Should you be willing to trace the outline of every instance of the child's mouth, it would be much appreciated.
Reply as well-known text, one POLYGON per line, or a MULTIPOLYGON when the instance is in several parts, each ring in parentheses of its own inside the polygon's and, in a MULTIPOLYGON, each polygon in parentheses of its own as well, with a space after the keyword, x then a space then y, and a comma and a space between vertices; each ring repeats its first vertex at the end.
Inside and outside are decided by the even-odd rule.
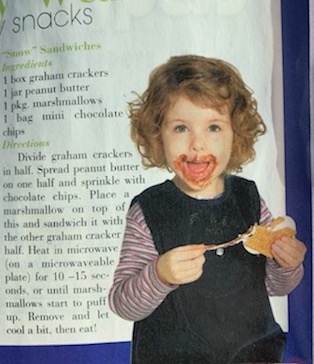
POLYGON ((174 165, 177 170, 182 172, 184 177, 190 182, 194 183, 200 186, 206 185, 210 183, 211 176, 213 172, 217 165, 216 157, 210 154, 199 157, 188 158, 186 155, 181 155, 174 161, 174 165))
POLYGON ((186 162, 186 167, 190 174, 193 175, 198 176, 202 176, 208 169, 210 165, 210 162, 186 162))

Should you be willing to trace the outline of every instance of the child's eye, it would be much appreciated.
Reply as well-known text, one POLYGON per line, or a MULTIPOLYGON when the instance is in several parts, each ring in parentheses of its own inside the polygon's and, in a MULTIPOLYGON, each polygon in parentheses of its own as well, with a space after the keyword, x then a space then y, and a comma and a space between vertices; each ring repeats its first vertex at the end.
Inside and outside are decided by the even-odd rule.
POLYGON ((221 130, 219 126, 214 124, 212 126, 211 124, 208 128, 208 130, 212 132, 216 132, 221 130))
POLYGON ((176 131, 180 133, 185 132, 187 129, 188 128, 184 125, 179 125, 175 127, 175 131, 176 131))

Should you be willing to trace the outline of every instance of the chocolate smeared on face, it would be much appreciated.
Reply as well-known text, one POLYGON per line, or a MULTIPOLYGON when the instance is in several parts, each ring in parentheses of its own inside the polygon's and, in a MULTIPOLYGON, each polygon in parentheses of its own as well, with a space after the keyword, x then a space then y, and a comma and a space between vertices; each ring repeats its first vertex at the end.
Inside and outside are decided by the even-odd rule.
POLYGON ((189 182, 194 184, 199 187, 203 187, 209 185, 211 181, 212 174, 218 164, 215 156, 211 154, 200 156, 195 156, 191 158, 184 154, 181 154, 173 163, 176 170, 182 173, 184 178, 189 182))

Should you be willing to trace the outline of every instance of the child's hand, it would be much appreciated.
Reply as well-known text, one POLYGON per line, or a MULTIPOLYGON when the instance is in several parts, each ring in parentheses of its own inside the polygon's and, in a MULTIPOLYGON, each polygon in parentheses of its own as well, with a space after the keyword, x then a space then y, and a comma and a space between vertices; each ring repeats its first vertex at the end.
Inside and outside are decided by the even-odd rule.
POLYGON ((205 249, 201 249, 205 246, 201 245, 195 245, 181 246, 173 249, 167 252, 159 257, 157 263, 157 273, 159 277, 164 283, 177 285, 189 283, 196 281, 202 274, 202 268, 205 261, 205 257, 204 255, 205 249))
POLYGON ((271 249, 272 254, 274 258, 280 266, 287 268, 291 268, 296 267, 303 262, 305 256, 306 250, 304 243, 295 238, 288 237, 284 237, 272 244, 271 249))

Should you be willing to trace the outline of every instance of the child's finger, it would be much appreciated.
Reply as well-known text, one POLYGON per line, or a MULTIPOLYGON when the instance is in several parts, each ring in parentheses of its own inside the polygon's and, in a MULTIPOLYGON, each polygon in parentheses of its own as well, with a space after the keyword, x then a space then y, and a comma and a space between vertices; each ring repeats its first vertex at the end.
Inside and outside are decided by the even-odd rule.
POLYGON ((204 244, 196 244, 198 245, 194 245, 180 246, 176 248, 172 249, 173 255, 174 253, 179 261, 192 260, 200 256, 204 255, 205 251, 205 247, 204 244))
POLYGON ((272 248, 272 253, 277 263, 284 267, 294 267, 298 265, 303 262, 306 252, 306 248, 304 244, 298 240, 293 238, 285 237, 279 240, 278 240, 272 245, 271 250, 272 248))
POLYGON ((157 272, 161 280, 167 283, 172 284, 180 284, 187 283, 186 281, 187 277, 194 276, 200 274, 203 265, 205 261, 205 258, 203 254, 199 254, 195 256, 195 251, 191 255, 191 250, 177 249, 177 248, 171 250, 164 254, 160 256, 157 262, 157 272))
POLYGON ((283 238, 279 240, 274 243, 274 246, 279 248, 283 251, 292 256, 301 257, 305 258, 304 257, 306 252, 306 248, 304 244, 300 241, 298 239, 287 237, 283 237, 283 238))
POLYGON ((176 274, 175 278, 178 284, 184 284, 192 282, 199 278, 202 274, 203 270, 203 265, 205 261, 205 256, 201 256, 193 260, 185 261, 178 263, 176 270, 176 274))

